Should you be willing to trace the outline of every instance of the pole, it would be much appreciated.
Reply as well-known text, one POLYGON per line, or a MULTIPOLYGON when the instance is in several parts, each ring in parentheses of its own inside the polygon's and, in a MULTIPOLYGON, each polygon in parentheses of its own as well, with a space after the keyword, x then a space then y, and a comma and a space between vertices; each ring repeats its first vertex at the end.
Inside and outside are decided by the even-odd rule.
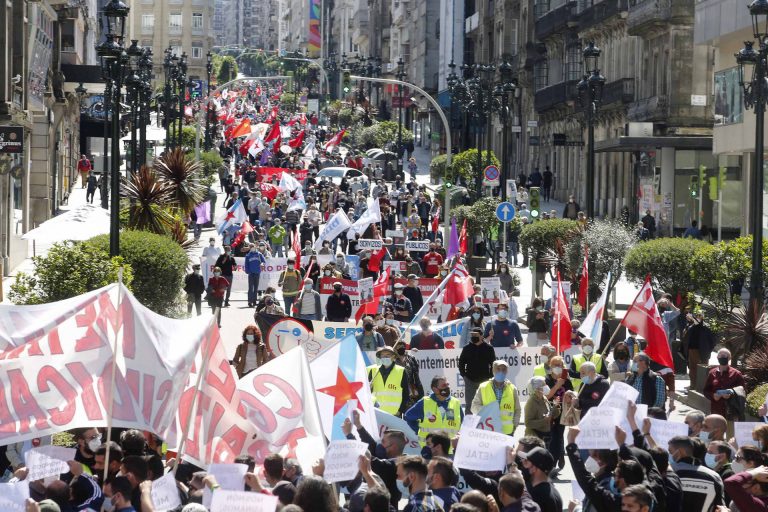
POLYGON ((139 129, 139 166, 146 164, 146 127, 149 122, 148 107, 146 96, 147 94, 143 86, 140 93, 139 109, 140 107, 139 113, 141 121, 139 129))
POLYGON ((763 196, 764 178, 763 174, 764 162, 764 144, 765 100, 763 96, 767 91, 761 81, 765 79, 766 71, 763 66, 761 57, 754 75, 759 78, 754 82, 757 86, 756 96, 759 97, 754 106, 756 121, 755 159, 752 171, 753 182, 750 188, 751 195, 750 200, 752 208, 751 225, 753 236, 752 259, 752 265, 750 283, 750 302, 755 312, 759 312, 763 304, 762 248, 763 232, 762 224, 763 210, 763 196))
POLYGON ((204 144, 205 151, 210 151, 211 147, 210 126, 210 114, 211 116, 210 107, 211 103, 210 98, 210 77, 211 79, 210 65, 207 76, 206 110, 205 131, 205 146, 204 144))
POLYGON ((195 157, 196 161, 200 161, 200 152, 201 130, 201 124, 199 118, 199 116, 202 111, 201 110, 198 114, 195 125, 196 125, 195 148, 195 157))
MULTIPOLYGON (((107 426, 106 449, 104 460, 104 482, 106 482, 108 477, 111 438, 112 430, 114 400, 115 384, 117 367, 118 347, 118 332, 122 331, 115 330, 114 334, 115 336, 113 346, 110 392, 108 406, 107 426)), ((121 314, 122 288, 123 272, 123 268, 118 268, 118 290, 116 311, 119 317, 121 314)), ((115 325, 121 325, 119 318, 115 325)))
POLYGON ((718 210, 717 208, 718 216, 718 223, 717 232, 718 242, 722 242, 722 203, 723 199, 722 184, 719 183, 718 190, 718 210))
POLYGON ((105 84, 103 103, 104 120, 103 141, 103 163, 101 187, 100 193, 101 205, 103 209, 108 209, 109 205, 109 186, 108 182, 109 170, 109 159, 108 155, 110 126, 109 124, 111 107, 110 103, 111 89, 111 80, 108 79, 105 84))
POLYGON ((401 174, 403 169, 402 165, 402 161, 404 153, 402 145, 402 128, 403 120, 402 115, 403 111, 403 107, 402 86, 398 84, 399 113, 398 114, 398 142, 397 155, 398 159, 397 168, 397 173, 401 174))
POLYGON ((166 151, 173 147, 173 141, 171 137, 171 120, 170 118, 171 96, 170 67, 166 67, 164 95, 164 120, 166 133, 165 138, 165 149, 166 151))
POLYGON ((589 101, 587 107, 587 115, 588 135, 586 185, 587 218, 591 220, 594 218, 594 175, 595 171, 594 150, 594 114, 595 104, 591 87, 589 90, 589 101))
POLYGON ((112 128, 111 161, 111 192, 110 225, 110 256, 113 257, 120 255, 119 244, 120 186, 120 100, 122 85, 122 63, 118 57, 113 64, 114 88, 114 96, 112 104, 112 128))
POLYGON ((131 151, 131 165, 130 172, 134 174, 137 170, 138 164, 138 131, 139 117, 138 112, 139 96, 139 91, 138 86, 135 85, 130 88, 134 91, 131 94, 131 145, 130 143, 131 151))

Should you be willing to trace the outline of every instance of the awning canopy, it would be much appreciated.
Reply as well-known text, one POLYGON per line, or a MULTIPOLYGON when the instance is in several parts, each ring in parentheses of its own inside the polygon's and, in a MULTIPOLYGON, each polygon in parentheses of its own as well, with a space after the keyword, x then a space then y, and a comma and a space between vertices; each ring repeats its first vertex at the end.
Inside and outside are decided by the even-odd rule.
POLYGON ((650 149, 659 148, 670 147, 683 150, 712 150, 712 137, 707 136, 622 136, 621 137, 599 141, 595 141, 595 152, 627 152, 646 151, 650 149))
POLYGON ((83 241, 99 235, 110 233, 110 216, 108 211, 96 205, 90 204, 85 204, 50 219, 34 229, 24 234, 21 238, 43 243, 52 243, 65 240, 83 241))

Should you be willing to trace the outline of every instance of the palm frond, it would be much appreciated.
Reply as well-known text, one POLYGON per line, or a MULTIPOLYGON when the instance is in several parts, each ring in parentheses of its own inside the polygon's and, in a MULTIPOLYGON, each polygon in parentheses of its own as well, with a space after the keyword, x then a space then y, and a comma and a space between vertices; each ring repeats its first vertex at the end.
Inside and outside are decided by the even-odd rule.
POLYGON ((184 214, 188 214, 193 208, 203 200, 206 190, 202 182, 203 168, 200 163, 188 157, 182 150, 177 148, 155 161, 154 168, 159 180, 171 188, 174 203, 184 214))
POLYGON ((723 332, 723 342, 732 353, 734 361, 743 360, 753 351, 764 351, 768 346, 768 318, 765 312, 765 307, 750 303, 746 308, 742 307, 736 308, 727 315, 723 332))
POLYGON ((188 238, 187 234, 188 230, 186 225, 179 219, 176 219, 168 231, 169 236, 183 248, 183 249, 188 250, 196 245, 195 240, 188 238))
POLYGON ((168 209, 173 203, 173 196, 171 187, 159 180, 151 167, 143 166, 136 172, 131 174, 128 180, 122 183, 122 194, 129 202, 129 227, 133 229, 144 230, 163 235, 173 222, 173 217, 168 209))

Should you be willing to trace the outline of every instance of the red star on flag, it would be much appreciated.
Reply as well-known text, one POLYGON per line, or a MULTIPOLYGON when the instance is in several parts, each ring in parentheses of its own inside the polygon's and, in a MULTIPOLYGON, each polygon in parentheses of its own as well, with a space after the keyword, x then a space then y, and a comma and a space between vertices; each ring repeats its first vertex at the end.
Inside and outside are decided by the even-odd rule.
POLYGON ((357 396, 357 392, 362 388, 363 382, 349 382, 340 367, 337 371, 337 378, 336 383, 332 386, 320 389, 318 391, 334 397, 334 415, 338 413, 350 400, 357 400, 359 408, 364 411, 357 396))
POLYGON ((224 220, 225 222, 230 220, 234 218, 235 217, 234 212, 235 211, 228 211, 224 220))

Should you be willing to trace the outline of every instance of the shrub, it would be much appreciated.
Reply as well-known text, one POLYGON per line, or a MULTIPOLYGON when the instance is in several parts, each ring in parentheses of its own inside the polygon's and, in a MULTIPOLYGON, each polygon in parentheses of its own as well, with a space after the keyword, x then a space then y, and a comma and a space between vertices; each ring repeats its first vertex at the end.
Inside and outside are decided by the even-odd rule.
POLYGON ((519 240, 521 245, 534 253, 534 257, 538 258, 546 254, 548 250, 554 250, 558 243, 563 244, 567 243, 572 237, 578 234, 579 226, 576 221, 568 219, 551 219, 544 221, 538 221, 523 227, 519 240))
POLYGON ((431 160, 430 167, 430 176, 433 183, 437 183, 442 178, 446 178, 447 174, 447 155, 442 154, 435 157, 431 160))
POLYGON ((133 270, 121 257, 109 258, 108 235, 107 240, 107 250, 103 251, 87 244, 71 242, 63 242, 54 244, 46 255, 33 257, 34 272, 30 275, 20 271, 11 287, 9 298, 14 304, 40 304, 58 301, 77 296, 118 281, 118 269, 123 268, 123 283, 130 289, 133 281, 133 270))
POLYGON ((462 152, 454 156, 449 174, 452 180, 455 180, 458 175, 462 176, 467 184, 469 189, 475 191, 475 183, 477 176, 481 175, 489 156, 491 165, 500 166, 499 160, 493 152, 488 155, 488 151, 481 151, 481 164, 478 168, 477 159, 477 149, 473 148, 462 152))
POLYGON ((202 166, 203 177, 201 181, 206 189, 212 186, 213 184, 218 182, 218 171, 223 163, 223 159, 217 150, 212 150, 205 152, 201 152, 200 158, 200 162, 202 166))
MULTIPOLYGON (((144 305, 159 314, 167 316, 175 315, 181 288, 188 264, 188 257, 184 250, 169 237, 143 231, 126 230, 120 233, 120 255, 134 268, 133 292, 137 299, 144 305)), ((107 235, 100 235, 85 242, 96 248, 108 252, 109 240, 107 235)))
POLYGON ((760 417, 758 410, 765 402, 766 396, 768 393, 768 383, 763 383, 751 391, 747 396, 746 404, 747 412, 754 417, 760 417))
POLYGON ((660 238, 636 244, 627 254, 625 264, 625 271, 628 280, 640 286, 645 281, 646 275, 650 274, 654 288, 662 290, 675 296, 679 294, 683 296, 695 291, 696 283, 691 274, 694 255, 697 250, 707 243, 696 239, 671 238, 660 238))

